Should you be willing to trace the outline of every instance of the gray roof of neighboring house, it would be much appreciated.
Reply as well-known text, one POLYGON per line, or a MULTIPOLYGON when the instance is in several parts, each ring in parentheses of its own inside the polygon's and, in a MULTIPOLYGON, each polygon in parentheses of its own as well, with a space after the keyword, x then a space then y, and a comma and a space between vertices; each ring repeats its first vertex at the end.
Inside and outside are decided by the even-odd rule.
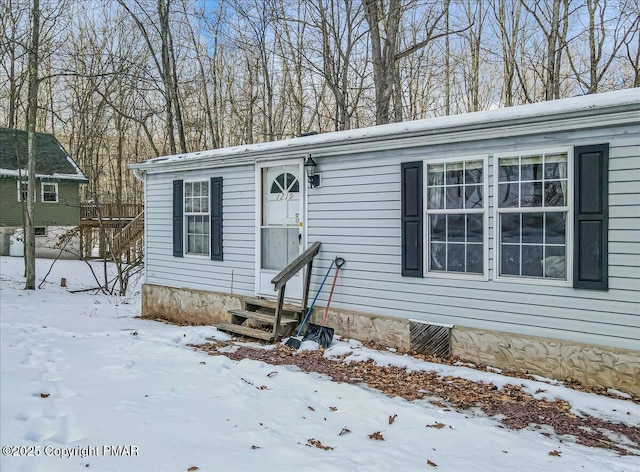
MULTIPOLYGON (((86 178, 80 169, 54 136, 47 133, 36 133, 36 177, 41 178, 55 178, 61 180, 71 180, 87 182, 86 178)), ((25 176, 27 164, 27 131, 5 128, 0 128, 0 177, 18 177, 19 172, 25 176)))

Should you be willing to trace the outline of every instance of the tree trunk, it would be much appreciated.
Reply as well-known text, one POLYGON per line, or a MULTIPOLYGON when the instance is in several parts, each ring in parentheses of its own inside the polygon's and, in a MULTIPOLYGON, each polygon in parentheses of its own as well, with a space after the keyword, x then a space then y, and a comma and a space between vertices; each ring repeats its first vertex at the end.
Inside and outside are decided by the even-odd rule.
POLYGON ((387 13, 382 11, 382 5, 376 0, 363 0, 365 15, 370 31, 370 37, 375 90, 376 125, 390 123, 390 107, 396 72, 395 55, 397 51, 397 36, 401 17, 400 0, 390 0, 387 13), (383 42, 380 26, 383 22, 385 26, 385 37, 383 42))
POLYGON ((36 181, 36 142, 35 138, 37 111, 37 97, 39 81, 38 74, 39 56, 38 58, 39 49, 40 15, 39 0, 32 0, 31 42, 28 54, 29 74, 27 126, 28 136, 28 152, 27 175, 28 179, 26 201, 26 210, 24 216, 24 249, 26 282, 24 289, 35 290, 35 238, 34 215, 34 197, 36 181))
POLYGON ((172 155, 177 153, 174 131, 174 118, 173 109, 174 101, 172 95, 173 88, 172 81, 172 76, 170 66, 170 60, 168 34, 169 24, 168 25, 169 11, 169 5, 165 4, 164 0, 158 0, 157 8, 160 21, 161 49, 161 70, 164 89, 166 124, 170 151, 172 155))

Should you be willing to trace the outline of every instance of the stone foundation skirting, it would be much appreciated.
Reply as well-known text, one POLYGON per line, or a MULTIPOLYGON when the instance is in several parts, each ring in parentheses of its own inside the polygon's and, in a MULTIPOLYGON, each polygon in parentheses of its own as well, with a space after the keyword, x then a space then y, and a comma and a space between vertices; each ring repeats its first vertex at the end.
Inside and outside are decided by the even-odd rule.
POLYGON ((511 369, 521 372, 539 375, 559 380, 574 380, 586 385, 597 387, 613 388, 640 398, 640 352, 604 346, 592 345, 550 338, 544 338, 501 332, 461 327, 455 327, 452 332, 452 354, 467 360, 504 369, 511 369))
MULTIPOLYGON (((538 375, 558 380, 574 380, 586 385, 604 388, 612 388, 640 398, 640 352, 568 341, 458 326, 454 326, 451 332, 451 354, 465 360, 503 369, 538 375)), ((204 325, 230 320, 227 310, 241 308, 242 298, 228 294, 167 287, 145 284, 142 293, 142 310, 144 318, 163 319, 176 323, 204 325)), ((410 323, 408 319, 375 315, 353 311, 334 309, 329 311, 326 325, 333 328, 337 335, 362 341, 372 341, 385 346, 406 350, 410 348, 410 323)), ((324 308, 315 308, 310 321, 320 325, 324 308)))
POLYGON ((161 319, 179 324, 200 325, 208 325, 224 321, 230 321, 230 316, 226 311, 241 308, 241 299, 233 295, 221 293, 180 288, 175 288, 148 284, 144 284, 142 288, 142 317, 150 319, 161 319))

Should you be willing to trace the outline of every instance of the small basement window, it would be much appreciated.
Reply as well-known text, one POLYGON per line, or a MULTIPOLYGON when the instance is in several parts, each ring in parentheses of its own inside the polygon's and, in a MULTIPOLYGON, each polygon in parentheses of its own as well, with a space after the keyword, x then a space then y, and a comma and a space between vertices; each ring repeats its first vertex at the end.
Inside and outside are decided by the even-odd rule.
POLYGON ((34 228, 35 232, 35 236, 46 236, 47 234, 47 227, 43 226, 39 226, 41 227, 36 227, 34 228))

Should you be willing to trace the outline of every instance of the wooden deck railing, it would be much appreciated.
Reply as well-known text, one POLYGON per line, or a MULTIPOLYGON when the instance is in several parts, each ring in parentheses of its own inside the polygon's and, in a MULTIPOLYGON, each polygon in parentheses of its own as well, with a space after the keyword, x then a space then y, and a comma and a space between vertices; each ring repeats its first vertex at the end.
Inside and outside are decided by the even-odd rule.
POLYGON ((84 203, 80 205, 80 218, 83 219, 135 219, 143 210, 143 204, 121 203, 102 203, 100 204, 84 203))
POLYGON ((321 242, 315 242, 299 256, 295 259, 270 281, 274 284, 274 289, 278 291, 278 298, 273 329, 274 343, 278 343, 280 324, 285 295, 286 283, 302 269, 306 266, 305 277, 303 288, 303 298, 301 304, 303 317, 307 307, 313 260, 318 253, 321 245, 321 242))

